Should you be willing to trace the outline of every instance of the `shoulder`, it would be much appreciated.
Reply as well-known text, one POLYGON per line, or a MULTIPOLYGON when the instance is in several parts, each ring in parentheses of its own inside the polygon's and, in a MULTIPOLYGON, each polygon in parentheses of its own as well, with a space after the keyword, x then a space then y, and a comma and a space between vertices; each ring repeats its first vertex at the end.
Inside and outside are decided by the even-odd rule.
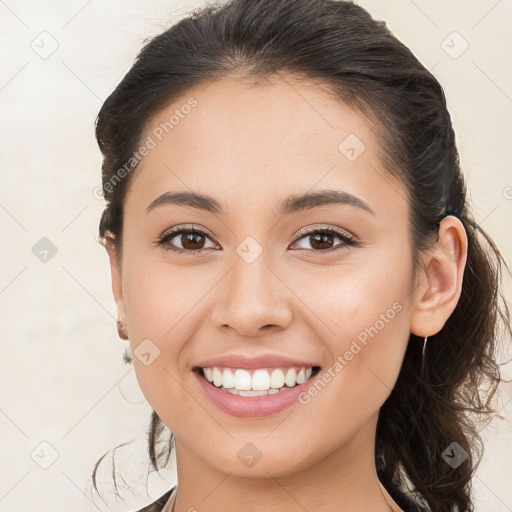
POLYGON ((141 509, 135 512, 161 512, 163 508, 169 499, 176 486, 175 486, 157 499, 157 500, 141 509))

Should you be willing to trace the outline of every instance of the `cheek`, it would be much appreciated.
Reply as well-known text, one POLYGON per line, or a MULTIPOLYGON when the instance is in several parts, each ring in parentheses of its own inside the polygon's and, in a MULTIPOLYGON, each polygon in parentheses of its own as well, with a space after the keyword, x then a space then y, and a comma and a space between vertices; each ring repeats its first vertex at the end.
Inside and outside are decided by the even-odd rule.
POLYGON ((123 282, 123 292, 126 311, 127 315, 130 320, 130 332, 136 334, 139 338, 143 336, 163 340, 171 339, 178 341, 183 337, 176 334, 187 324, 187 317, 204 294, 204 287, 198 279, 197 269, 174 268, 161 262, 147 261, 139 263, 135 260, 134 264, 126 265, 126 278, 123 282))
POLYGON ((307 305, 313 313, 314 331, 324 333, 322 342, 327 346, 331 363, 326 372, 325 401, 321 399, 318 403, 338 403, 340 407, 335 409, 341 414, 354 406, 358 409, 378 409, 389 394, 397 379, 409 337, 409 322, 408 303, 409 281, 406 264, 400 273, 395 267, 396 263, 392 257, 364 267, 345 267, 313 280, 303 280, 297 292, 300 297, 308 297, 307 305))
POLYGON ((409 291, 409 280, 404 268, 400 273, 393 269, 394 263, 381 260, 368 265, 349 265, 330 269, 321 275, 316 273, 308 278, 301 279, 294 288, 298 296, 307 298, 306 302, 318 324, 322 323, 326 327, 321 331, 328 333, 325 339, 333 351, 344 352, 348 340, 359 339, 362 343, 378 335, 382 338, 386 338, 396 329, 403 332, 403 326, 408 324, 405 312, 407 298, 409 291))
POLYGON ((134 366, 138 382, 146 398, 153 408, 160 414, 164 403, 169 407, 169 397, 173 397, 173 405, 179 404, 183 400, 181 382, 183 377, 180 362, 186 359, 182 357, 188 341, 194 335, 190 319, 205 291, 200 284, 191 285, 193 277, 190 273, 181 269, 174 271, 167 265, 157 264, 134 265, 134 261, 126 264, 123 285, 123 295, 129 326, 129 341, 134 366))

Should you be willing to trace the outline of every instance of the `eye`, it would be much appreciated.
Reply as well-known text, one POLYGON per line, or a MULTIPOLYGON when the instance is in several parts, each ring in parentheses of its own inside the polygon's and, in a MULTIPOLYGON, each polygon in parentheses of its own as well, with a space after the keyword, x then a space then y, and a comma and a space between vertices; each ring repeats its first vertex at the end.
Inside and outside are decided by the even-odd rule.
MULTIPOLYGON (((192 254, 198 253, 205 249, 213 247, 205 247, 205 240, 211 240, 210 236, 204 231, 200 229, 192 227, 188 228, 182 227, 178 227, 172 229, 157 239, 157 245, 174 252, 192 254), (181 246, 175 246, 176 242, 172 243, 175 238, 181 246)), ((306 252, 312 252, 321 253, 330 252, 348 246, 358 246, 357 240, 347 232, 343 230, 330 227, 327 227, 308 231, 299 230, 300 236, 295 238, 292 244, 296 244, 303 239, 311 239, 313 249, 300 248, 306 252), (329 247, 336 238, 342 242, 336 246, 329 247)))
POLYGON ((347 232, 343 230, 340 230, 330 227, 312 230, 306 232, 302 231, 298 232, 302 235, 295 239, 294 244, 303 239, 311 239, 312 241, 311 245, 315 249, 302 249, 308 252, 322 252, 322 253, 334 251, 345 246, 357 246, 358 244, 357 240, 347 232), (337 237, 342 243, 334 247, 329 247, 337 237))
POLYGON ((173 229, 158 238, 157 245, 162 246, 167 250, 176 251, 174 252, 193 254, 199 252, 204 249, 204 238, 210 238, 206 232, 197 228, 184 228, 182 227, 173 229), (171 241, 176 238, 179 244, 180 243, 181 247, 172 246, 171 241))

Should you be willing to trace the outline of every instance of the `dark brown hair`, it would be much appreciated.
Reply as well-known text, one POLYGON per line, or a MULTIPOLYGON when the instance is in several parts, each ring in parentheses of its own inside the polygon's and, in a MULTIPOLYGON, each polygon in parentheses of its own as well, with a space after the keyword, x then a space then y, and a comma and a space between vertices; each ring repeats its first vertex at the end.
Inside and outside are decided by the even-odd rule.
MULTIPOLYGON (((356 108, 374 122, 386 170, 406 185, 410 207, 410 243, 415 272, 419 253, 435 242, 440 221, 447 215, 456 215, 465 227, 468 239, 468 253, 460 300, 441 331, 429 339, 425 371, 420 373, 423 341, 412 334, 397 383, 381 409, 378 422, 375 455, 379 479, 401 507, 409 500, 429 507, 432 512, 474 511, 470 482, 483 454, 483 443, 479 433, 497 411, 490 406, 501 379, 497 353, 499 338, 512 334, 509 309, 501 293, 502 265, 509 269, 494 242, 475 221, 469 207, 454 134, 442 86, 404 44, 394 37, 383 21, 375 21, 365 9, 349 1, 325 0, 233 0, 196 10, 160 34, 146 42, 129 71, 102 106, 97 119, 96 137, 103 156, 102 179, 106 206, 99 225, 100 240, 111 239, 121 263, 123 222, 123 201, 138 160, 133 157, 142 140, 149 119, 191 87, 230 75, 257 80, 274 76, 312 79, 339 101, 356 108), (465 461, 454 469, 441 455, 454 442, 469 455, 465 461)), ((172 432, 160 451, 156 447, 166 428, 153 410, 148 435, 149 457, 155 471, 167 465, 174 443, 172 432)))

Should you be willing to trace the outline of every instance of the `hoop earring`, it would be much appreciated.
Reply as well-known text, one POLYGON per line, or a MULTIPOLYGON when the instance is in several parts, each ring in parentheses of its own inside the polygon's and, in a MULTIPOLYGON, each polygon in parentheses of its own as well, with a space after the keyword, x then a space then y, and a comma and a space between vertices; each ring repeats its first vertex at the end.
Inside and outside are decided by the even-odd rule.
POLYGON ((422 361, 421 370, 421 374, 423 374, 425 363, 425 358, 426 346, 428 337, 427 335, 424 339, 424 342, 422 352, 422 361))

